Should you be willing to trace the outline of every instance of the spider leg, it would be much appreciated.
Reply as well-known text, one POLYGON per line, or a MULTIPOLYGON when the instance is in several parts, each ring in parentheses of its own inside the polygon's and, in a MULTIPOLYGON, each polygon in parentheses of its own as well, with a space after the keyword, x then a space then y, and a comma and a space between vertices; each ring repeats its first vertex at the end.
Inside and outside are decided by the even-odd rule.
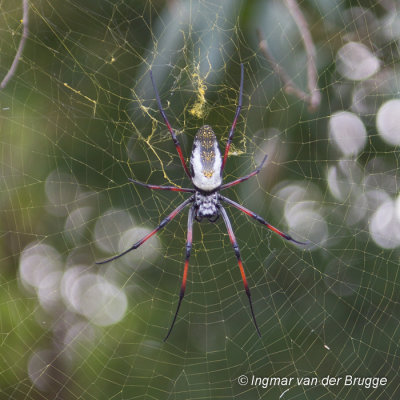
POLYGON ((186 252, 186 256, 185 260, 183 276, 182 281, 180 292, 179 300, 175 314, 172 323, 168 332, 163 341, 165 342, 168 338, 175 324, 180 307, 185 293, 187 276, 189 261, 192 245, 192 237, 194 214, 194 206, 192 206, 189 211, 188 216, 188 228, 187 233, 186 252))
POLYGON ((161 190, 165 190, 183 192, 187 192, 194 193, 195 191, 195 189, 187 188, 181 188, 173 186, 161 186, 157 185, 147 184, 128 178, 128 180, 134 183, 139 185, 150 189, 161 190))
POLYGON ((268 156, 266 155, 257 169, 252 172, 249 174, 231 182, 224 184, 221 186, 220 190, 223 190, 230 187, 238 184, 249 179, 250 178, 258 174, 261 170, 268 156))
POLYGON ((259 222, 264 225, 269 229, 276 233, 285 239, 301 245, 306 245, 309 243, 307 242, 301 242, 296 240, 289 235, 281 231, 267 222, 260 216, 248 209, 228 198, 220 195, 220 199, 225 202, 235 207, 246 214, 259 222))
POLYGON ((227 229, 231 243, 235 252, 240 270, 241 275, 246 293, 249 301, 252 318, 258 334, 261 338, 261 334, 257 324, 256 319, 253 308, 250 291, 245 274, 243 266, 241 259, 240 251, 231 225, 229 218, 224 208, 220 204, 219 209, 221 213, 227 229))
POLYGON ((101 261, 95 263, 97 264, 104 264, 110 262, 123 256, 131 251, 136 249, 144 243, 165 226, 169 222, 190 203, 193 202, 194 198, 192 195, 190 198, 186 200, 182 203, 171 213, 165 218, 161 222, 156 228, 129 248, 123 252, 119 254, 108 259, 101 261))
POLYGON ((221 168, 221 172, 223 171, 227 158, 229 150, 232 140, 237 121, 240 111, 242 107, 242 99, 243 87, 244 71, 244 67, 242 63, 240 64, 241 68, 241 73, 240 86, 238 104, 235 115, 234 120, 231 127, 226 145, 224 156, 221 168))
POLYGON ((191 175, 184 159, 179 141, 178 140, 168 120, 164 110, 162 106, 158 91, 155 84, 152 73, 151 69, 150 72, 150 76, 152 84, 154 89, 159 110, 163 119, 166 124, 169 131, 172 137, 175 146, 181 161, 183 167, 189 179, 191 179, 191 175))

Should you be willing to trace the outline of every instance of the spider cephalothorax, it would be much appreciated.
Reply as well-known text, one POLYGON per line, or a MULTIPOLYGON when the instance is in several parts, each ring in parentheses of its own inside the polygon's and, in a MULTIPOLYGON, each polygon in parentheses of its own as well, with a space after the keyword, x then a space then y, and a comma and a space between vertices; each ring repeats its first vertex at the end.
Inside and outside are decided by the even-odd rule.
POLYGON ((195 205, 195 219, 199 222, 204 218, 208 218, 210 222, 215 222, 219 215, 219 211, 218 207, 219 203, 219 193, 215 192, 208 194, 197 191, 195 193, 194 207, 195 205))
POLYGON ((162 107, 160 99, 151 71, 150 76, 154 89, 159 110, 171 135, 184 169, 194 188, 183 188, 172 186, 162 186, 146 184, 130 179, 134 183, 151 189, 177 191, 192 193, 192 196, 187 199, 166 217, 161 222, 155 229, 122 253, 98 263, 103 264, 114 260, 139 247, 174 218, 180 212, 187 206, 191 205, 188 215, 188 226, 185 263, 178 305, 172 322, 164 341, 168 338, 174 325, 185 293, 189 261, 192 244, 192 230, 194 218, 199 221, 206 217, 210 222, 215 222, 221 214, 227 229, 230 240, 234 250, 249 303, 251 313, 258 335, 261 336, 255 317, 249 288, 241 259, 240 251, 227 213, 221 203, 226 203, 238 209, 262 224, 285 239, 300 244, 307 244, 298 241, 274 227, 258 215, 228 198, 221 195, 220 191, 243 182, 259 173, 266 160, 266 155, 258 168, 249 174, 226 184, 222 184, 222 176, 236 124, 242 105, 243 78, 244 72, 243 64, 241 64, 241 75, 238 105, 225 148, 224 156, 222 159, 216 137, 211 127, 206 125, 200 128, 195 137, 190 162, 190 172, 187 166, 178 140, 170 124, 162 107))

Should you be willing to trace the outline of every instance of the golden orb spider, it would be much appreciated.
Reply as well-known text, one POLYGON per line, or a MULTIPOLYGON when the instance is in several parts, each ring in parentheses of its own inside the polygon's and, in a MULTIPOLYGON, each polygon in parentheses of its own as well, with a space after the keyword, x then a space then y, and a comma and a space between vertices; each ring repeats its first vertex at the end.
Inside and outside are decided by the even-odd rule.
POLYGON ((224 156, 222 159, 216 137, 211 127, 206 125, 200 128, 195 137, 190 160, 190 172, 185 162, 179 142, 168 120, 162 105, 151 71, 150 78, 154 89, 159 110, 164 121, 168 128, 186 174, 192 183, 193 188, 181 188, 173 186, 162 186, 146 184, 130 179, 129 180, 134 183, 150 189, 175 191, 193 193, 193 195, 182 203, 173 211, 152 231, 125 251, 108 259, 95 263, 104 264, 119 258, 140 246, 160 230, 187 206, 191 204, 188 215, 188 224, 185 263, 178 304, 173 320, 163 341, 167 340, 173 328, 185 293, 189 261, 192 245, 192 231, 194 218, 199 222, 205 217, 211 222, 215 222, 221 214, 237 259, 243 283, 249 302, 252 317, 257 333, 262 337, 254 313, 250 291, 245 274, 238 245, 228 216, 221 202, 231 205, 259 222, 288 241, 303 245, 308 244, 294 239, 289 235, 279 230, 270 224, 257 214, 224 196, 220 195, 221 191, 245 181, 259 173, 266 160, 266 155, 262 161, 259 167, 249 174, 231 182, 223 184, 222 176, 237 121, 242 105, 242 99, 244 72, 243 64, 241 64, 241 73, 239 98, 234 120, 231 127, 225 148, 224 156))

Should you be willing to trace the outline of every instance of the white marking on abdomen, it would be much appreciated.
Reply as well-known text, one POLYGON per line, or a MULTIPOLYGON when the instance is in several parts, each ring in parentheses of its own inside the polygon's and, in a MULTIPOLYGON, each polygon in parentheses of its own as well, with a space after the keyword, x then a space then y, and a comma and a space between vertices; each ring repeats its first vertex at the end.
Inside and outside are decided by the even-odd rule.
POLYGON ((214 156, 213 171, 212 175, 205 176, 201 159, 201 147, 200 142, 193 150, 191 158, 191 162, 194 174, 192 181, 195 187, 201 190, 206 192, 215 190, 222 184, 221 169, 222 164, 222 160, 220 152, 217 141, 214 141, 214 156))

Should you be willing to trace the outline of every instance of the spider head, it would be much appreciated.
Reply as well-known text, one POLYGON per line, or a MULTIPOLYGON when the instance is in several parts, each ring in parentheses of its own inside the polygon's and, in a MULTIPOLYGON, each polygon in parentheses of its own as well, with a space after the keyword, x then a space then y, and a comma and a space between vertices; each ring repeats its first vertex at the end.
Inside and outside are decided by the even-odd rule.
POLYGON ((194 140, 190 162, 192 181, 193 185, 198 189, 205 192, 211 192, 217 189, 222 183, 222 176, 221 172, 222 160, 217 140, 211 126, 205 125, 199 129, 194 140))

